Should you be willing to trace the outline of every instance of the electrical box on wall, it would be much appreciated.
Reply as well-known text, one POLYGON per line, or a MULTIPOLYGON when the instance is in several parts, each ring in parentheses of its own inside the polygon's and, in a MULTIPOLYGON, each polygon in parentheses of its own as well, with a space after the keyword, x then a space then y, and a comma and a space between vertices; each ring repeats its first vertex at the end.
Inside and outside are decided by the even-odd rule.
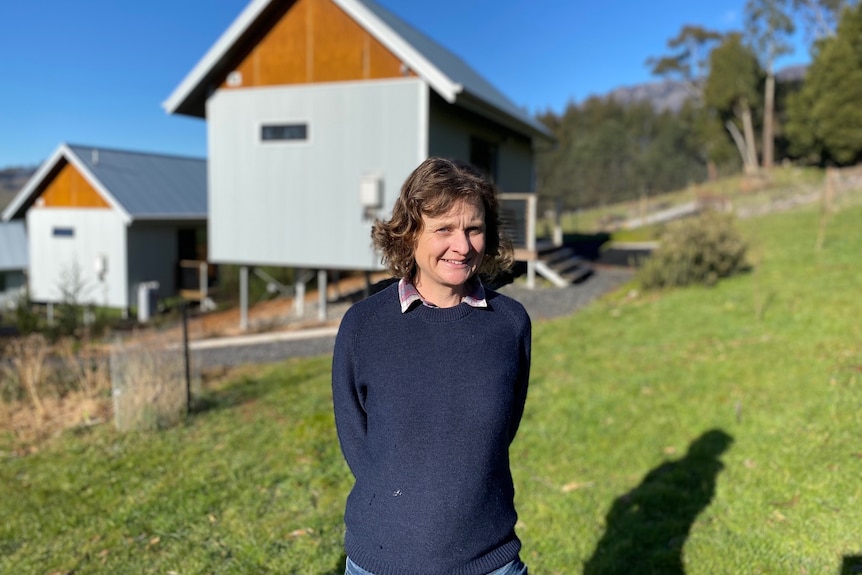
POLYGON ((107 255, 103 254, 99 254, 95 257, 94 264, 94 270, 99 280, 99 281, 103 281, 107 273, 108 269, 108 262, 107 255))
POLYGON ((360 204, 363 208, 370 209, 376 209, 382 207, 383 187, 383 179, 381 174, 373 173, 375 174, 366 174, 361 177, 360 182, 360 190, 359 194, 360 204))

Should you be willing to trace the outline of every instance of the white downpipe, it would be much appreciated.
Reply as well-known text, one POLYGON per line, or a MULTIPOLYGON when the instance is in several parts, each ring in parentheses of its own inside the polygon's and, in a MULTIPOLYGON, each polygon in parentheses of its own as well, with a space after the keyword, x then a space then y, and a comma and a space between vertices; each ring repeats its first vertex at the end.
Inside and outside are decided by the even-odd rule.
POLYGON ((243 265, 240 269, 240 330, 245 332, 248 328, 248 267, 243 265))
POLYGON ((318 270, 317 274, 318 292, 319 296, 318 319, 322 322, 326 320, 327 312, 327 272, 324 270, 318 270))

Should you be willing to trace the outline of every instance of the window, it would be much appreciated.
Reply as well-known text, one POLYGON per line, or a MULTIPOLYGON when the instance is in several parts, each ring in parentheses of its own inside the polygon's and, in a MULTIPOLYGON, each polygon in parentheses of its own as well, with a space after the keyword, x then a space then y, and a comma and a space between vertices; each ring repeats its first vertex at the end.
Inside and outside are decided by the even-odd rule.
POLYGON ((74 237, 74 228, 68 227, 54 227, 52 235, 55 237, 74 237))
POLYGON ((304 141, 308 139, 308 126, 304 123, 296 124, 270 124, 261 126, 261 141, 304 141))
POLYGON ((497 144, 474 136, 470 142, 470 163, 475 167, 483 171, 494 183, 497 179, 497 167, 498 149, 497 144))

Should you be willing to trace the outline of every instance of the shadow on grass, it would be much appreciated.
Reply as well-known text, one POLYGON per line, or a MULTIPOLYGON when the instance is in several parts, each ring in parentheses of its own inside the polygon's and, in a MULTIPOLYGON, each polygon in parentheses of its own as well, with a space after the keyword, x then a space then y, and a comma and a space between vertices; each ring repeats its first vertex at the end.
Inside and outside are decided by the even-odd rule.
POLYGON ((844 556, 842 564, 842 569, 839 575, 855 575, 862 574, 862 555, 855 556, 844 556))
POLYGON ((196 414, 205 412, 232 408, 244 404, 256 401, 277 390, 276 385, 268 378, 243 376, 216 390, 208 390, 192 399, 192 406, 191 413, 196 414))
POLYGON ((584 566, 583 575, 649 574, 684 575, 685 571, 682 558, 682 550, 691 528, 698 515, 709 505, 714 495, 717 476, 724 467, 719 458, 731 445, 733 438, 721 430, 709 430, 692 442, 684 458, 674 461, 667 461, 649 472, 637 487, 616 499, 606 518, 606 532, 599 542, 593 555, 584 566))

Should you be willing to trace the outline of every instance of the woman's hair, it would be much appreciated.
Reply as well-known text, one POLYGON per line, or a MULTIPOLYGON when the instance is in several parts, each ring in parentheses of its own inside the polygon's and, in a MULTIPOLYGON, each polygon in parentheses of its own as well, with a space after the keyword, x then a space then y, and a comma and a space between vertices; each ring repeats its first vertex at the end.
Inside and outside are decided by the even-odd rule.
POLYGON ((442 216, 458 203, 464 201, 481 201, 485 214, 485 254, 478 273, 490 278, 510 268, 514 260, 511 242, 500 225, 498 205, 495 188, 485 176, 475 168, 462 162, 435 157, 431 157, 420 164, 405 181, 388 221, 377 220, 373 225, 371 234, 374 247, 381 253, 381 261, 394 276, 402 278, 413 278, 415 271, 414 252, 418 236, 423 228, 423 215, 432 218, 442 216))

